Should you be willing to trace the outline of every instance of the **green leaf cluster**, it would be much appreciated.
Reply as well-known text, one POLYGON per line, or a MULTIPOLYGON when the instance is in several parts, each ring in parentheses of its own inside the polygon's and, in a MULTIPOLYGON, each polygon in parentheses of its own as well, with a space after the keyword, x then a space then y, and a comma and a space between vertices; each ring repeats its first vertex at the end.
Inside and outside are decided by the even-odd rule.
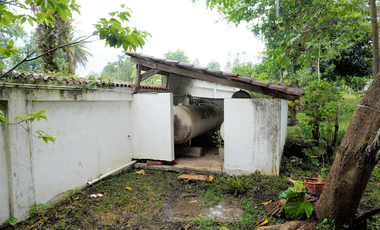
POLYGON ((301 219, 306 214, 307 219, 308 218, 310 217, 313 210, 313 207, 311 203, 305 199, 305 191, 302 191, 303 187, 303 182, 301 181, 295 181, 294 183, 294 187, 290 187, 285 191, 279 195, 280 200, 281 199, 287 199, 284 208, 286 217, 292 219, 301 219))
POLYGON ((122 26, 122 22, 128 22, 132 12, 129 8, 124 5, 121 5, 121 8, 125 9, 125 11, 117 11, 109 13, 112 17, 112 18, 108 20, 104 18, 102 18, 94 25, 96 29, 93 33, 93 35, 99 35, 101 40, 106 40, 106 44, 105 46, 109 45, 111 47, 118 48, 123 46, 124 50, 131 50, 136 51, 137 48, 141 48, 145 45, 145 41, 151 36, 148 32, 144 31, 137 30, 136 28, 131 28, 127 26, 122 26))
POLYGON ((243 194, 247 189, 249 185, 249 182, 246 180, 244 176, 243 176, 240 178, 235 175, 232 176, 226 180, 227 187, 228 185, 227 189, 230 193, 236 196, 239 195, 243 194))

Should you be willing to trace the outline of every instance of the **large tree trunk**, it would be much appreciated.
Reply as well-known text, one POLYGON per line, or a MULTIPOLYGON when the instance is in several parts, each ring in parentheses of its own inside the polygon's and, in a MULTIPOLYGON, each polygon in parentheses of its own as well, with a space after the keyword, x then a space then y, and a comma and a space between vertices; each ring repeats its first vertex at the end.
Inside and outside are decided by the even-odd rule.
POLYGON ((380 148, 379 143, 375 144, 373 140, 380 127, 380 78, 377 76, 365 94, 354 114, 339 149, 320 198, 315 208, 319 220, 326 218, 333 219, 338 227, 342 227, 343 225, 350 226, 359 205, 361 198, 366 187, 372 172, 377 162, 376 156, 380 148), (371 148, 366 150, 367 146, 372 146, 371 148))

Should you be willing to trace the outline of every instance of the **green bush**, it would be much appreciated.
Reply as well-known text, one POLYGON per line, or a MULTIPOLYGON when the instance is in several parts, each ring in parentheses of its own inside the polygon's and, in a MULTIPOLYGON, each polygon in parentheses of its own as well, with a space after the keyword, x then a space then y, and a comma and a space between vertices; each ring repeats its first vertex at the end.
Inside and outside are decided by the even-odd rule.
POLYGON ((226 184, 228 185, 227 190, 232 194, 236 196, 239 195, 243 194, 247 189, 249 184, 243 175, 240 179, 235 175, 234 175, 226 180, 226 184))

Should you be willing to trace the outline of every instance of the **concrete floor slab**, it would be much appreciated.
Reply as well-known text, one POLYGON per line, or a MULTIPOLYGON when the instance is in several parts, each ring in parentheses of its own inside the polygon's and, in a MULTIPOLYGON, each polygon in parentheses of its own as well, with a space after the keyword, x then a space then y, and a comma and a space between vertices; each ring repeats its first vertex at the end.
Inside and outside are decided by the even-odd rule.
POLYGON ((183 157, 176 158, 178 164, 174 165, 148 165, 144 163, 136 163, 134 168, 145 168, 161 170, 168 171, 185 172, 189 172, 215 174, 219 175, 224 173, 224 162, 219 159, 218 150, 217 146, 212 148, 203 148, 204 154, 202 157, 197 158, 183 157))

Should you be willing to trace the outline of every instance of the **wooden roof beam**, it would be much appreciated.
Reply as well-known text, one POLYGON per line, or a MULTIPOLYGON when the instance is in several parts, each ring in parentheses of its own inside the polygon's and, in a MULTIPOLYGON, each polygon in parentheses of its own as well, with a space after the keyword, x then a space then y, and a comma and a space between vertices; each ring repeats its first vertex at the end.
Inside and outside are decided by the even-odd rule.
POLYGON ((158 69, 163 71, 196 79, 206 81, 237 88, 244 89, 250 91, 255 92, 266 95, 291 101, 299 100, 301 96, 297 95, 293 95, 277 90, 267 88, 262 86, 246 83, 241 81, 237 81, 232 79, 223 78, 212 75, 211 74, 201 73, 190 70, 152 61, 149 61, 141 58, 135 57, 131 57, 130 61, 134 63, 153 68, 158 69))
POLYGON ((140 78, 141 80, 142 81, 143 81, 148 78, 156 74, 158 74, 162 71, 159 69, 151 69, 149 70, 143 74, 142 74, 140 78))

